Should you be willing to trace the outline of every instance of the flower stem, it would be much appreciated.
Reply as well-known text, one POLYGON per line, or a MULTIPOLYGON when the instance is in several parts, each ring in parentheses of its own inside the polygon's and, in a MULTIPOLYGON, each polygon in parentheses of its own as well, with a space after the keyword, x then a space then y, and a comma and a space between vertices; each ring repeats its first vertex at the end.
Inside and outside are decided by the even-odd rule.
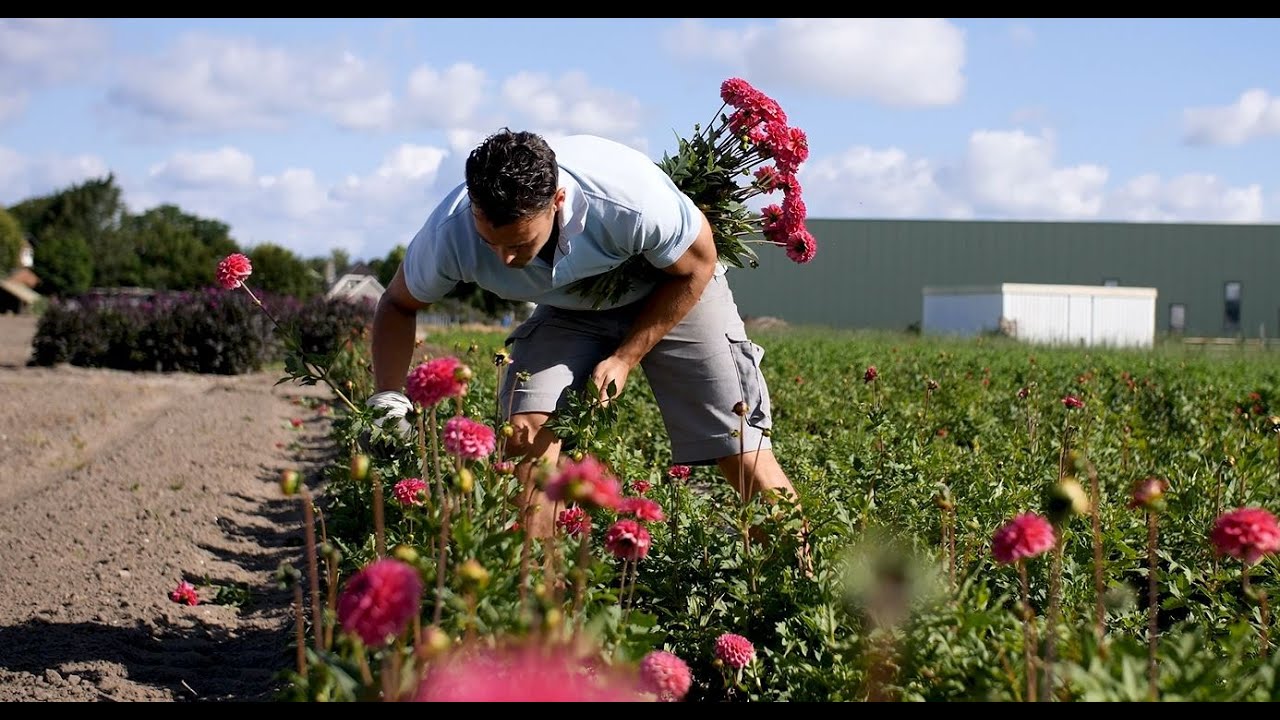
POLYGON ((1158 514, 1148 509, 1148 661, 1149 701, 1158 701, 1158 668, 1157 659, 1158 637, 1158 612, 1159 608, 1157 547, 1158 535, 1158 514))
POLYGON ((304 487, 301 491, 304 514, 305 537, 308 566, 312 612, 313 631, 315 639, 315 649, 317 654, 321 653, 324 634, 323 617, 321 612, 314 512, 311 493, 304 487))
POLYGON ((375 471, 371 471, 370 476, 372 487, 372 498, 375 533, 375 552, 377 557, 384 557, 386 553, 385 542, 385 530, 383 492, 381 474, 375 471))
POLYGON ((1037 702, 1036 679, 1033 656, 1035 652, 1036 640, 1033 624, 1033 615, 1029 595, 1029 581, 1025 561, 1020 559, 1017 563, 1020 580, 1023 607, 1022 612, 1024 628, 1024 653, 1027 688, 1026 700, 1030 702, 1037 702))
POLYGON ((1052 700, 1055 687, 1054 669, 1056 661, 1057 627, 1060 604, 1064 538, 1060 528, 1056 533, 1055 543, 1053 551, 1050 581, 1050 594, 1046 622, 1045 656, 1044 665, 1044 689, 1046 701, 1052 700))
POLYGON ((443 598, 447 557, 449 546, 450 518, 450 510, 449 496, 446 492, 442 497, 440 505, 441 519, 439 542, 440 543, 436 574, 436 591, 432 625, 439 625, 443 610, 443 598))
POLYGON ((301 678, 307 678, 307 669, 305 631, 304 602, 302 586, 300 582, 294 582, 295 636, 297 672, 301 678))
POLYGON ((1095 592, 1095 635, 1100 651, 1103 651, 1103 645, 1105 629, 1105 614, 1104 597, 1105 587, 1103 573, 1103 554, 1100 515, 1101 506, 1099 480, 1096 468, 1090 461, 1087 466, 1090 481, 1091 495, 1092 535, 1093 544, 1095 592))

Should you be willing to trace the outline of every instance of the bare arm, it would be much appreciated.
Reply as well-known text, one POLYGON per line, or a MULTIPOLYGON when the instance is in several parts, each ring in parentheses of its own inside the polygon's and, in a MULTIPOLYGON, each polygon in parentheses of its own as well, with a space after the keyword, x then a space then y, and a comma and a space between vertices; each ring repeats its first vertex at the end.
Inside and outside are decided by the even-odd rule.
POLYGON ((616 390, 621 393, 629 374, 663 337, 682 320, 697 303, 715 271, 717 253, 710 225, 703 215, 701 231, 694 242, 676 262, 663 270, 670 276, 651 293, 629 332, 612 356, 599 364, 593 373, 593 379, 603 394, 611 381, 616 382, 616 390))
POLYGON ((376 308, 373 322, 371 346, 376 392, 389 391, 401 391, 412 359, 416 332, 416 316, 418 311, 427 308, 429 304, 418 301, 407 290, 402 265, 397 271, 389 286, 381 297, 376 308))

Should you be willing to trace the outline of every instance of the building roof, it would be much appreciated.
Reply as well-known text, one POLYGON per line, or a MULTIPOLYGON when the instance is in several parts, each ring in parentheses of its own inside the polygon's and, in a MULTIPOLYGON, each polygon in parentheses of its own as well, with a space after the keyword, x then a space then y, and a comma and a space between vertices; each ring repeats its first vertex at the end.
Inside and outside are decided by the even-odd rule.
POLYGON ((327 298, 346 297, 366 297, 382 295, 385 289, 375 276, 369 275, 361 275, 348 273, 337 279, 326 294, 327 298))

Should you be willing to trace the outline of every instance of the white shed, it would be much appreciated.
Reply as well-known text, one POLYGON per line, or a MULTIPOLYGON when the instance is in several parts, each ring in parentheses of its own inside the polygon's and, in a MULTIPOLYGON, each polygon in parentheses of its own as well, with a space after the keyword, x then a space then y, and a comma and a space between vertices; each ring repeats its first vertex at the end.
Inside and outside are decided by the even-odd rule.
POLYGON ((377 278, 371 275, 351 274, 345 274, 332 285, 327 293, 329 299, 336 298, 359 301, 371 301, 376 304, 385 290, 377 278))
POLYGON ((997 331, 1028 342, 1051 344, 1094 345, 1125 347, 1151 347, 1155 335, 1157 289, 1153 288, 1005 283, 999 285, 956 287, 924 287, 922 331, 931 334, 973 335, 997 331))

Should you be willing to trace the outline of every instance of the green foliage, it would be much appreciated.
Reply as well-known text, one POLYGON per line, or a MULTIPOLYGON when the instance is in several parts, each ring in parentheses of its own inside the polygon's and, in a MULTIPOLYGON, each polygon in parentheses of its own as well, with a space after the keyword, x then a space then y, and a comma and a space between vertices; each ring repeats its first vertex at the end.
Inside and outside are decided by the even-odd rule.
POLYGON ((14 216, 0 207, 0 275, 18 266, 20 258, 20 252, 24 238, 23 230, 14 216))
POLYGON ((302 260, 290 250, 274 244, 262 244, 253 248, 248 254, 253 267, 254 286, 268 292, 305 299, 317 294, 321 291, 321 277, 302 260))
MULTIPOLYGON (((1280 370, 1253 357, 1218 359, 1182 353, 1033 348, 1004 340, 952 341, 869 333, 800 331, 756 333, 770 360, 763 366, 774 402, 774 450, 801 494, 802 512, 786 503, 741 502, 713 468, 696 468, 688 483, 669 478, 670 444, 643 375, 635 376, 610 415, 582 393, 551 424, 559 435, 607 464, 633 495, 642 481, 667 513, 665 521, 648 523, 653 545, 632 580, 603 547, 604 533, 617 516, 604 510, 594 513, 582 620, 611 662, 628 663, 659 647, 679 654, 694 671, 690 700, 808 700, 1007 701, 1025 698, 1018 572, 991 560, 991 533, 1017 513, 1043 510, 1058 473, 1063 439, 1096 466, 1100 483, 1107 654, 1093 642, 1093 542, 1087 517, 1065 522, 1054 697, 1060 700, 1140 700, 1146 697, 1146 519, 1126 506, 1132 482, 1152 474, 1171 481, 1160 529, 1160 694, 1167 700, 1275 700, 1276 651, 1261 657, 1262 609, 1242 588, 1239 563, 1215 560, 1205 536, 1220 510, 1243 505, 1273 506, 1280 485, 1277 438, 1268 419, 1280 402, 1280 370), (756 645, 755 663, 731 673, 714 660, 713 642, 724 631, 745 635, 756 645), (955 503, 955 556, 951 557, 938 497, 955 503), (812 576, 797 562, 799 537, 807 524, 812 576), (1084 409, 1067 411, 1060 400, 1067 393, 1084 399, 1084 409), (866 366, 877 366, 879 379, 863 382, 866 366)), ((476 483, 459 495, 455 474, 409 443, 369 443, 368 417, 350 414, 336 419, 334 445, 368 447, 384 498, 402 477, 441 478, 467 509, 456 513, 441 594, 436 594, 439 510, 386 501, 386 544, 414 547, 425 585, 424 625, 441 603, 440 629, 450 637, 524 637, 549 627, 557 607, 572 624, 571 591, 558 595, 542 569, 549 553, 563 566, 576 552, 578 541, 532 542, 527 607, 520 602, 523 533, 513 529, 519 484, 484 461, 470 464, 476 483), (455 567, 473 557, 492 577, 472 608, 455 567)), ((340 584, 374 557, 371 483, 351 480, 344 456, 331 467, 325 501, 330 536, 343 550, 340 584)), ((468 395, 423 414, 427 429, 459 413, 494 421, 497 372, 489 359, 503 335, 452 331, 427 338, 436 351, 455 354, 475 371, 468 395)), ((352 646, 340 642, 290 688, 295 698, 368 699, 352 646)), ((1045 650, 1051 567, 1047 556, 1027 561, 1039 657, 1045 650)), ((1280 583, 1274 558, 1252 570, 1253 588, 1275 598, 1280 583)), ((387 650, 368 656, 375 673, 387 650)))
POLYGON ((41 294, 52 296, 68 296, 82 293, 90 287, 93 271, 93 262, 90 248, 82 236, 71 231, 50 229, 44 231, 35 244, 34 255, 34 270, 41 279, 41 294))

